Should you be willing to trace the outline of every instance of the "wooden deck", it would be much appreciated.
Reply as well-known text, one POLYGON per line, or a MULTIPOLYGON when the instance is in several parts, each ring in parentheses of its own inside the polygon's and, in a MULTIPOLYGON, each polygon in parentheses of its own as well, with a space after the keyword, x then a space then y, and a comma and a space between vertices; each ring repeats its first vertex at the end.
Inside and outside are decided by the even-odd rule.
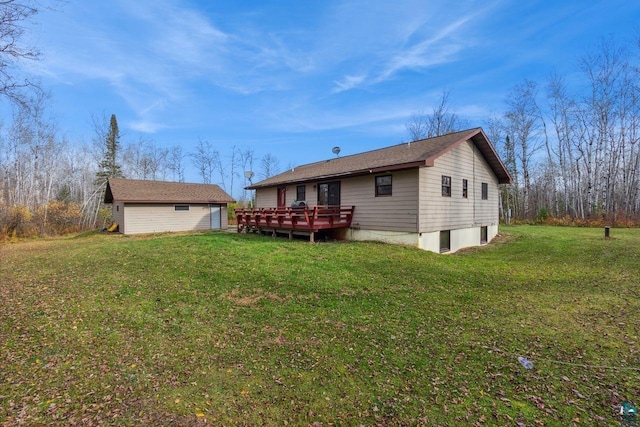
POLYGON ((247 209, 235 209, 238 232, 256 232, 260 233, 271 232, 274 236, 278 233, 287 233, 291 239, 294 234, 309 235, 310 241, 314 242, 314 234, 321 230, 345 228, 350 227, 353 216, 354 206, 316 206, 310 207, 265 208, 247 209))

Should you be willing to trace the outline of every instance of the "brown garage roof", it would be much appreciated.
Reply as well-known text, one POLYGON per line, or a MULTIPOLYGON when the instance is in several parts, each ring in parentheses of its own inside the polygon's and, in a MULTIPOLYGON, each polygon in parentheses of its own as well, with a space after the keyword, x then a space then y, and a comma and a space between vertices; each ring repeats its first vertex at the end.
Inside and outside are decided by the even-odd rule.
POLYGON ((500 184, 511 183, 511 177, 491 144, 481 128, 467 130, 452 133, 437 137, 420 140, 362 153, 299 166, 280 174, 261 181, 246 188, 253 189, 338 177, 353 176, 402 169, 433 166, 435 159, 467 140, 473 141, 496 175, 500 184))
POLYGON ((209 184, 181 183, 173 182, 138 180, 109 178, 104 200, 105 203, 112 203, 112 201, 134 203, 232 203, 236 201, 217 185, 209 184))

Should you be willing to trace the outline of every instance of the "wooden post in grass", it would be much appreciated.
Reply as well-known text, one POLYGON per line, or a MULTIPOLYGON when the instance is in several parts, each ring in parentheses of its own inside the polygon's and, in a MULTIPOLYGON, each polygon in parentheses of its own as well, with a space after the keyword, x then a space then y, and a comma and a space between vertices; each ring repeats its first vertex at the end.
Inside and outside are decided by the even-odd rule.
POLYGON ((605 239, 609 239, 610 237, 610 228, 609 226, 605 226, 604 229, 605 235, 605 239))

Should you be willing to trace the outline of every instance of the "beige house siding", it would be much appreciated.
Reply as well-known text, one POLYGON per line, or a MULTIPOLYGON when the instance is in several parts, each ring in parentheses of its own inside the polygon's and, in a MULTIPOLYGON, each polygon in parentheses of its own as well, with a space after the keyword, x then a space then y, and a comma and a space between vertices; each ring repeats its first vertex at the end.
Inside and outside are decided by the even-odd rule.
MULTIPOLYGON (((206 230, 210 229, 210 208, 208 204, 191 204, 189 211, 175 211, 174 204, 126 204, 125 208, 124 229, 119 230, 125 234, 131 234, 176 231, 201 230, 206 230)), ((222 225, 226 229, 226 208, 221 209, 222 225)))
MULTIPOLYGON (((417 232, 417 210, 418 204, 416 198, 418 175, 417 169, 389 173, 375 174, 364 176, 331 180, 305 184, 306 200, 309 206, 317 206, 317 183, 340 181, 341 205, 348 206, 356 206, 352 223, 352 227, 361 229, 406 232, 417 232), (392 175, 392 195, 375 197, 375 176, 392 175)), ((277 187, 257 189, 256 207, 275 207, 277 203, 277 187)), ((297 191, 297 185, 288 185, 286 192, 287 207, 296 199, 297 191)))
POLYGON ((418 168, 414 169, 356 177, 342 180, 341 185, 341 205, 355 206, 352 227, 357 229, 389 231, 417 232, 417 225, 418 203, 416 199, 418 178, 418 168), (375 197, 375 176, 392 175, 392 195, 375 197))
MULTIPOLYGON (((277 206, 277 187, 258 189, 256 195, 256 207, 260 208, 273 207, 277 206)), ((300 185, 305 185, 305 191, 306 195, 305 200, 309 206, 313 206, 317 205, 317 183, 298 184, 300 185)), ((286 206, 289 207, 296 200, 297 194, 297 184, 286 186, 286 206)))
MULTIPOLYGON (((276 207, 277 203, 277 188, 274 187, 261 189, 256 190, 255 200, 256 208, 276 207)), ((287 197, 289 197, 290 191, 289 191, 290 186, 287 190, 287 197)))
POLYGON ((436 159, 433 167, 419 168, 420 232, 426 233, 441 230, 453 230, 492 225, 498 225, 498 181, 488 164, 471 141, 467 141, 436 159), (451 197, 442 196, 442 175, 451 177, 451 197), (481 188, 483 183, 488 183, 488 200, 482 200, 481 188), (463 179, 468 180, 468 198, 463 198, 462 193, 463 179))
MULTIPOLYGON (((310 206, 317 206, 317 183, 307 183, 305 184, 299 184, 305 186, 305 190, 306 196, 304 201, 310 206)), ((287 202, 289 206, 296 198, 297 196, 297 189, 298 185, 295 185, 287 187, 287 202)))

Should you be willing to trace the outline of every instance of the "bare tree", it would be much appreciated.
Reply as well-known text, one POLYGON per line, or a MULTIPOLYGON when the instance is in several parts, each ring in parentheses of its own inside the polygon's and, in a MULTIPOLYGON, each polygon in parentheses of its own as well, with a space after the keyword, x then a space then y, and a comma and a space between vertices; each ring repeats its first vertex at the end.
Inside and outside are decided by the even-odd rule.
POLYGON ((22 107, 28 107, 29 96, 23 90, 29 88, 38 89, 38 85, 24 76, 20 77, 17 68, 23 61, 36 60, 39 56, 38 50, 24 43, 27 22, 38 13, 37 2, 28 0, 2 0, 0 4, 0 94, 22 107))
POLYGON ((173 180, 179 182, 184 182, 185 178, 184 160, 186 156, 183 151, 181 146, 175 146, 170 149, 167 160, 167 165, 168 169, 172 172, 173 180))
POLYGON ((269 153, 262 157, 260 164, 261 168, 260 175, 262 179, 266 179, 279 173, 280 167, 279 161, 276 157, 269 153))
POLYGON ((29 100, 30 108, 18 107, 14 115, 11 130, 11 136, 13 151, 14 171, 15 169, 13 199, 15 203, 25 206, 32 210, 42 204, 47 202, 50 196, 53 183, 52 178, 55 172, 56 165, 55 160, 60 154, 61 148, 55 134, 55 127, 47 112, 48 96, 40 92, 38 96, 29 100))
POLYGON ((439 105, 433 108, 431 115, 423 112, 413 114, 410 119, 405 125, 412 141, 421 139, 434 137, 461 130, 467 125, 465 121, 459 117, 456 113, 451 111, 449 101, 450 91, 443 91, 439 105))
MULTIPOLYGON (((576 94, 571 94, 563 78, 555 74, 550 75, 546 88, 546 112, 537 104, 537 85, 529 80, 515 86, 509 95, 505 114, 506 132, 510 137, 518 172, 512 175, 516 182, 516 190, 521 192, 520 215, 531 217, 533 212, 578 218, 605 218, 615 221, 620 215, 637 220, 640 216, 640 70, 636 65, 640 51, 631 59, 628 51, 609 38, 602 41, 600 45, 581 57, 579 69, 582 73, 584 86, 573 85, 576 94), (539 152, 543 147, 546 155, 539 152)), ((505 141, 503 153, 508 169, 511 149, 505 141)))
POLYGON ((405 125, 411 141, 415 141, 427 138, 429 134, 428 115, 424 111, 420 111, 420 112, 412 114, 409 120, 405 125))
POLYGON ((213 148, 210 142, 205 140, 203 142, 200 138, 194 152, 190 153, 193 165, 196 167, 203 183, 207 184, 211 184, 213 179, 213 175, 219 156, 219 152, 213 148))
POLYGON ((508 108, 505 117, 508 133, 512 139, 519 164, 519 170, 522 180, 522 213, 525 217, 530 214, 529 205, 529 199, 531 187, 531 175, 535 154, 541 147, 540 132, 541 134, 540 112, 536 101, 537 93, 537 86, 535 82, 525 79, 523 83, 515 85, 508 96, 506 101, 508 108))
POLYGON ((247 173, 255 173, 254 168, 254 149, 248 148, 244 150, 239 150, 238 155, 238 160, 239 168, 241 169, 244 180, 242 200, 247 200, 246 189, 247 185, 251 185, 251 182, 248 182, 247 173))
POLYGON ((125 147, 123 155, 123 168, 126 176, 133 178, 145 180, 163 180, 166 178, 168 171, 167 159, 169 155, 169 150, 159 146, 153 141, 140 138, 137 143, 131 143, 125 147))
POLYGON ((610 205, 612 189, 614 191, 620 151, 619 126, 618 118, 621 117, 621 92, 630 89, 623 86, 626 64, 625 51, 610 40, 603 40, 598 51, 587 54, 581 59, 581 69, 585 74, 589 83, 590 93, 582 99, 582 107, 579 111, 580 141, 578 148, 585 168, 586 188, 586 198, 585 202, 588 215, 602 210, 606 212, 616 209, 610 205))
POLYGON ((220 178, 220 183, 223 189, 226 191, 228 190, 226 185, 227 171, 226 163, 222 159, 218 151, 216 150, 217 155, 213 159, 213 166, 215 171, 217 171, 220 178))
POLYGON ((575 167, 576 165, 575 152, 572 141, 577 140, 575 117, 576 109, 575 102, 568 96, 565 81, 555 73, 550 76, 547 87, 547 96, 551 118, 551 123, 555 131, 555 147, 551 149, 557 161, 559 169, 559 183, 562 193, 562 209, 556 208, 556 215, 569 213, 574 216, 580 216, 584 219, 584 210, 580 200, 580 181, 576 179, 575 167))
POLYGON ((235 179, 240 177, 238 171, 241 167, 240 158, 240 149, 235 146, 231 146, 231 153, 229 157, 229 172, 230 184, 228 193, 233 196, 234 190, 235 179))

